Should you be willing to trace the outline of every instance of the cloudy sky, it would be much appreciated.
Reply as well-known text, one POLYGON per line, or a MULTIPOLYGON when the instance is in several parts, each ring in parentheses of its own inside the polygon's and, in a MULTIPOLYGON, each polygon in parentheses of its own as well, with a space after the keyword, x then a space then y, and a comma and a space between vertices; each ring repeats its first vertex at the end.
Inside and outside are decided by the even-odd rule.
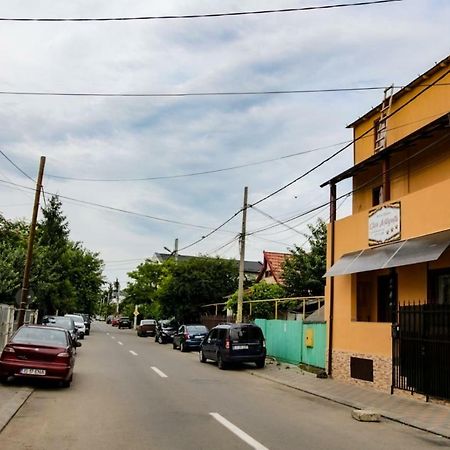
MULTIPOLYGON (((345 145, 353 136, 346 126, 382 100, 383 90, 287 94, 118 97, 10 95, 11 92, 153 94, 250 92, 371 87, 407 84, 450 53, 450 0, 406 0, 378 5, 271 14, 213 18, 96 22, 0 22, 0 150, 32 179, 36 177, 40 155, 47 156, 44 183, 46 192, 59 194, 70 225, 72 239, 83 242, 86 247, 100 253, 105 262, 105 278, 126 283, 128 272, 146 258, 173 246, 176 237, 183 254, 207 254, 238 258, 237 236, 241 226, 241 214, 212 235, 190 246, 237 212, 242 206, 244 186, 248 186, 250 205, 287 184, 345 145)), ((328 190, 319 188, 320 184, 353 164, 351 147, 337 157, 248 212, 246 260, 262 260, 262 250, 285 251, 294 245, 304 245, 306 225, 327 216, 328 208, 307 212, 328 201, 328 190), (286 228, 274 222, 294 218, 286 228)), ((195 0, 174 1, 74 0, 68 2, 21 0, 1 5, 0 18, 82 18, 184 15, 217 13, 339 4, 342 0, 217 1, 195 0)), ((6 218, 31 218, 34 183, 0 154, 0 211, 6 218)), ((349 213, 350 199, 338 208, 341 216, 349 213)), ((350 188, 343 183, 340 194, 350 188)))

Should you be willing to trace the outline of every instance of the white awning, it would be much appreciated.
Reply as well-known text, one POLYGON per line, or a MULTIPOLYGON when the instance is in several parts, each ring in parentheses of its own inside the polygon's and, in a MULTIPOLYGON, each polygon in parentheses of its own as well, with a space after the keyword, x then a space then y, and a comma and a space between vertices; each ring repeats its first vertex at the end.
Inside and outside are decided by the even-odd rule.
POLYGON ((450 230, 446 230, 441 232, 397 242, 378 247, 361 250, 343 255, 324 275, 326 277, 356 273, 408 265, 437 260, 450 244, 450 230))

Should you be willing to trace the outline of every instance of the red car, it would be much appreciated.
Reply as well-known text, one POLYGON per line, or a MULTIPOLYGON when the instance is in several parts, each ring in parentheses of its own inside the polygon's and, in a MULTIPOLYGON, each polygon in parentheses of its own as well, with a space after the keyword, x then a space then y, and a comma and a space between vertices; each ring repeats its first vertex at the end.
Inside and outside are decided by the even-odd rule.
POLYGON ((113 317, 111 321, 111 325, 114 326, 118 326, 119 324, 119 317, 113 317))
POLYGON ((4 348, 0 357, 0 382, 6 382, 10 376, 18 377, 37 378, 59 381, 63 387, 69 387, 72 380, 75 360, 73 345, 69 334, 66 329, 41 326, 25 325, 18 329, 9 342, 4 348))

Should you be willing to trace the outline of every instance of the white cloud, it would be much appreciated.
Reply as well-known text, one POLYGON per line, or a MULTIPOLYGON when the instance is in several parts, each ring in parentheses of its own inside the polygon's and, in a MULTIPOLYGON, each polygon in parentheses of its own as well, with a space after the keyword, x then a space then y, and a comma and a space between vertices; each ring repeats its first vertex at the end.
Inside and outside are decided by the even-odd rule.
MULTIPOLYGON (((2 54, 1 91, 121 92, 185 92, 304 89, 399 84, 407 83, 448 54, 449 3, 441 0, 411 2, 325 11, 230 18, 168 21, 91 23, 1 23, 2 54)), ((132 178, 174 175, 215 169, 265 160, 351 139, 351 132, 344 127, 380 101, 382 92, 374 92, 263 96, 155 98, 36 97, 2 96, 0 148, 31 176, 35 176, 40 155, 47 155, 47 174, 86 178, 132 178)), ((334 151, 337 147, 242 169, 200 176, 146 182, 86 183, 45 178, 46 190, 63 195, 146 214, 214 228, 241 207, 244 186, 249 186, 251 203, 299 176, 334 151)), ((108 261, 141 258, 172 246, 177 236, 182 247, 205 235, 206 231, 81 205, 62 199, 74 238, 99 253, 108 261)), ((2 9, 3 17, 86 17, 176 14, 273 8, 273 2, 261 1, 212 3, 205 1, 169 2, 76 0, 66 4, 52 1, 10 3, 2 9)), ((328 191, 318 185, 351 165, 352 149, 259 206, 262 210, 277 218, 287 219, 328 201, 328 191)), ((247 259, 261 259, 263 249, 281 250, 302 240, 298 233, 279 227, 260 234, 269 241, 250 237, 247 259)), ((0 210, 9 218, 30 216, 32 195, 0 184, 0 210)), ((215 250, 232 239, 240 227, 239 216, 219 232, 187 251, 194 254, 215 250)), ((123 284, 136 262, 109 263, 106 274, 110 280, 117 276, 123 284)), ((0 178, 31 186, 5 159, 0 159, 0 178)), ((249 211, 249 231, 274 223, 255 211, 249 211)), ((314 213, 291 222, 303 233, 306 229, 305 219, 316 220, 314 213)), ((222 255, 237 256, 237 243, 222 250, 222 255)), ((287 1, 277 7, 299 7, 298 1, 287 1)), ((349 201, 340 210, 348 213, 349 201)))

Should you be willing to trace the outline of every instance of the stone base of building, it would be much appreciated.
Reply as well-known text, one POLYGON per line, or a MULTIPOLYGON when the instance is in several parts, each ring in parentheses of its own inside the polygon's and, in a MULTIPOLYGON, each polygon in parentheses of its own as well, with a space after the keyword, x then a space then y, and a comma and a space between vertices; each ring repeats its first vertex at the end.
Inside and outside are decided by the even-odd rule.
MULTIPOLYGON (((339 380, 346 382, 374 388, 381 391, 391 393, 392 375, 392 360, 390 356, 388 357, 377 355, 361 354, 350 352, 345 352, 334 349, 332 356, 333 361, 332 374, 333 378, 339 380), (373 381, 367 381, 357 377, 359 374, 352 373, 351 367, 353 363, 362 360, 372 367, 372 375, 373 381)), ((358 372, 354 370, 353 372, 358 372)))

